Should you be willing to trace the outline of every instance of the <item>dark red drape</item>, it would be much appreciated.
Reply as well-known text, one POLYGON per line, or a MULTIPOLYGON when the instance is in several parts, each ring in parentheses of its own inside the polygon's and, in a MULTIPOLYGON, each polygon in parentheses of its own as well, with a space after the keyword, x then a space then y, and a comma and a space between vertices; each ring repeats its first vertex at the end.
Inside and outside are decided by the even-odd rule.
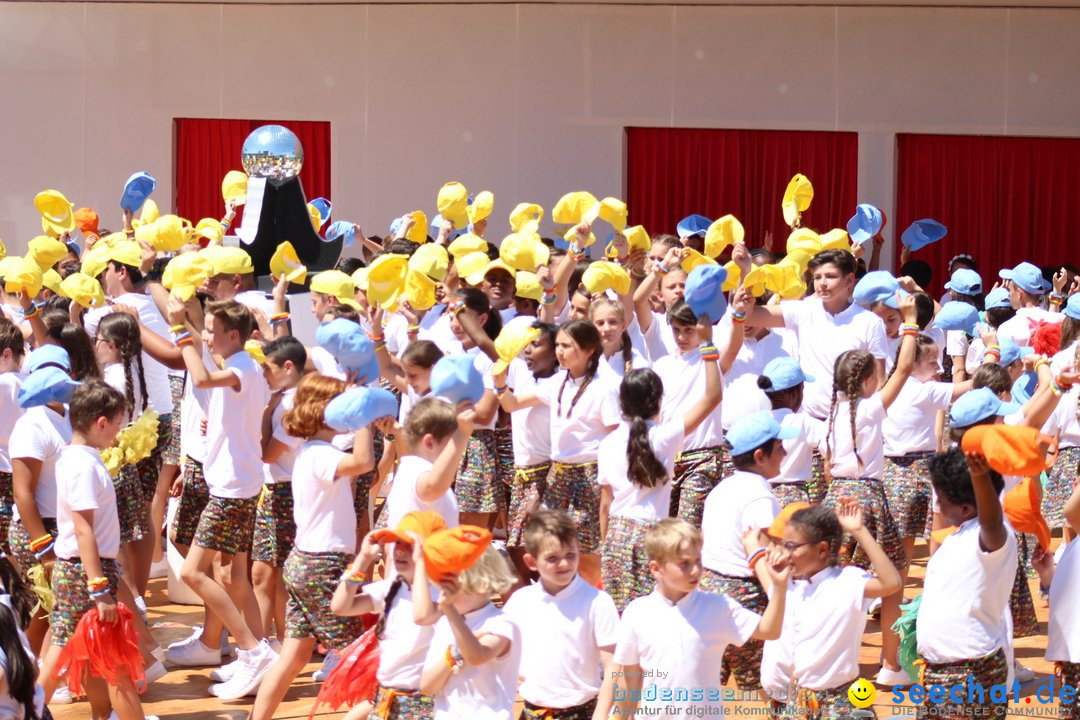
MULTIPOLYGON (((176 156, 175 199, 176 213, 195 222, 204 217, 220 218, 224 211, 220 182, 229 170, 242 170, 241 149, 244 141, 254 129, 267 124, 281 124, 296 133, 304 150, 304 161, 300 175, 301 182, 308 200, 320 197, 331 198, 331 127, 328 121, 280 121, 177 118, 176 122, 176 156)), ((240 212, 234 225, 239 226, 240 212)))
POLYGON ((845 227, 857 203, 858 140, 856 133, 699 129, 627 128, 627 204, 631 223, 644 225, 650 234, 675 233, 677 221, 694 212, 714 219, 731 212, 744 225, 748 247, 761 247, 766 232, 772 232, 774 249, 782 253, 789 230, 784 223, 780 204, 787 184, 797 172, 808 176, 816 192, 811 207, 803 216, 803 225, 823 232, 836 227, 845 227))
POLYGON ((900 134, 898 138, 896 224, 897 235, 914 220, 928 217, 938 220, 949 229, 946 238, 911 255, 929 262, 934 269, 934 289, 939 291, 946 280, 947 262, 962 251, 975 257, 987 289, 996 280, 998 270, 1027 260, 1042 266, 1062 263, 1074 232, 1075 183, 1071 180, 1080 164, 1080 139, 957 136, 900 134))

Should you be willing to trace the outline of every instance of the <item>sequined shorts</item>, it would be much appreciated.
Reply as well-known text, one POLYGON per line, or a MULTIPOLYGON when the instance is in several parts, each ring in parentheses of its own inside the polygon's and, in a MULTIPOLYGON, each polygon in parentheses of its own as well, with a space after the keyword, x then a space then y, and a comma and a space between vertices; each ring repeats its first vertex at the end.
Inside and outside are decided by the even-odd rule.
POLYGON ((173 410, 170 414, 170 433, 168 442, 165 446, 162 455, 162 463, 169 465, 179 465, 181 457, 181 408, 185 379, 183 375, 178 376, 168 375, 173 410))
POLYGON ((353 559, 344 553, 307 553, 294 548, 285 562, 283 575, 288 594, 286 609, 286 637, 299 639, 316 638, 318 642, 331 649, 342 650, 364 632, 363 617, 345 617, 337 615, 330 610, 331 600, 343 574, 353 559))
POLYGON ((170 529, 170 539, 175 545, 187 547, 192 545, 201 515, 210 499, 209 489, 204 477, 202 464, 188 457, 184 461, 184 468, 181 495, 178 500, 178 504, 170 529))
POLYGON ((0 471, 0 550, 5 554, 11 554, 8 538, 8 531, 13 515, 14 500, 13 495, 13 480, 12 473, 0 471))
POLYGON ((431 720, 434 715, 433 701, 431 697, 418 692, 406 693, 390 689, 380 686, 377 691, 371 716, 377 720, 431 720))
POLYGON ((295 542, 296 527, 293 508, 292 482, 266 483, 258 499, 252 543, 251 559, 278 568, 282 567, 295 542))
POLYGON ((116 499, 121 543, 127 543, 139 540, 150 532, 150 522, 149 503, 144 500, 142 485, 136 465, 122 465, 117 476, 113 481, 116 499))
POLYGON ((574 464, 553 462, 547 477, 547 486, 542 502, 543 507, 566 512, 578 527, 580 549, 583 554, 598 554, 600 545, 599 538, 599 486, 597 482, 597 462, 574 464))
POLYGON ((594 699, 581 705, 569 708, 557 709, 540 707, 525 701, 519 720, 591 720, 598 702, 594 699))
POLYGON ((1048 481, 1043 490, 1041 508, 1048 525, 1052 528, 1067 527, 1063 512, 1065 503, 1071 495, 1080 464, 1080 447, 1068 447, 1060 450, 1054 465, 1050 471, 1048 481))
POLYGON ((831 720, 835 718, 877 718, 873 706, 860 710, 851 705, 848 694, 849 686, 841 687, 815 691, 805 688, 797 688, 795 702, 787 705, 786 717, 803 718, 807 720, 831 720))
POLYGON ((931 504, 932 486, 929 477, 928 464, 934 453, 921 453, 897 457, 886 457, 883 481, 886 497, 898 531, 902 538, 928 538, 932 522, 931 504))
MULTIPOLYGON (((30 547, 31 538, 20 520, 14 519, 10 522, 8 535, 13 557, 18 566, 23 579, 29 581, 27 574, 30 568, 39 563, 30 547)), ((55 538, 57 534, 57 523, 55 518, 41 518, 45 530, 55 538)))
MULTIPOLYGON (((768 604, 768 598, 762 586, 756 577, 736 577, 724 575, 705 568, 702 574, 699 590, 706 592, 727 596, 744 607, 759 614, 763 613, 768 604)), ((723 655, 720 684, 726 684, 729 676, 733 675, 739 690, 755 690, 761 688, 761 667, 764 641, 751 639, 741 646, 728 646, 723 655)))
POLYGON ((376 477, 376 471, 374 470, 356 476, 354 484, 354 509, 357 521, 357 527, 364 527, 368 521, 368 509, 370 501, 370 492, 376 477))
MULTIPOLYGON (((966 685, 980 686, 984 691, 982 702, 962 703, 947 702, 934 704, 928 703, 918 707, 918 717, 951 720, 964 720, 972 717, 989 718, 1005 718, 1008 708, 1007 694, 1004 702, 993 702, 990 689, 995 685, 1006 685, 1008 669, 1004 650, 999 650, 986 658, 943 664, 927 664, 923 669, 921 683, 924 687, 939 685, 947 688, 956 685, 966 685)), ((977 695, 972 699, 981 699, 977 695)))
MULTIPOLYGON (((902 571, 909 563, 893 515, 890 510, 882 482, 871 478, 832 478, 822 504, 828 507, 836 507, 840 497, 849 496, 858 500, 863 512, 863 523, 898 570, 902 571)), ((853 565, 870 570, 872 563, 851 535, 844 534, 838 558, 840 565, 853 565)))
POLYGON ((774 497, 776 497, 781 507, 784 507, 795 502, 803 502, 810 503, 810 497, 806 482, 783 482, 771 483, 770 488, 774 497))
POLYGON ((674 466, 674 478, 672 488, 670 511, 672 517, 678 517, 699 528, 701 527, 704 504, 707 495, 721 479, 724 466, 722 448, 713 447, 686 451, 679 455, 674 466))
POLYGON ((645 535, 655 523, 619 516, 609 516, 607 531, 601 550, 601 568, 602 588, 614 599, 617 610, 621 613, 632 600, 650 593, 655 583, 649 568, 649 563, 645 545, 645 535))
MULTIPOLYGON (((58 558, 52 567, 51 580, 55 600, 50 617, 53 644, 63 646, 75 631, 82 616, 96 605, 90 597, 87 586, 88 578, 81 560, 58 558)), ((102 558, 100 560, 104 577, 108 578, 111 595, 115 599, 121 575, 119 567, 114 559, 102 558)))
POLYGON ((516 468, 510 487, 510 501, 507 534, 507 547, 518 547, 524 544, 523 533, 524 527, 529 518, 539 507, 546 488, 546 481, 550 468, 550 463, 543 463, 531 466, 516 468))
POLYGON ((227 555, 234 555, 251 551, 258 496, 249 498, 223 498, 211 496, 200 517, 194 540, 195 545, 227 555))
POLYGON ((500 502, 504 495, 497 474, 495 436, 493 430, 475 430, 468 439, 465 454, 456 476, 455 493, 461 513, 496 513, 500 508, 500 502))

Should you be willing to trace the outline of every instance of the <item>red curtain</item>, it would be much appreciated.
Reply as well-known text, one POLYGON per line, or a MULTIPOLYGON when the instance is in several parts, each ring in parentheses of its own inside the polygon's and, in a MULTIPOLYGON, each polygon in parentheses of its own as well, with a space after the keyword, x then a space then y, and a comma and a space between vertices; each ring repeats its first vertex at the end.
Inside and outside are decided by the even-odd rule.
MULTIPOLYGON (((308 201, 317 197, 331 198, 331 127, 329 122, 315 121, 280 121, 177 118, 176 123, 176 154, 175 201, 176 213, 195 222, 204 217, 220 218, 224 211, 220 182, 229 170, 242 170, 241 149, 244 141, 253 130, 263 125, 276 124, 285 126, 296 134, 304 150, 304 162, 299 176, 308 201)), ((241 219, 240 211, 233 226, 239 226, 241 219)))
POLYGON ((627 179, 626 196, 631 224, 643 224, 650 234, 675 233, 677 221, 695 212, 714 219, 731 212, 745 227, 748 247, 763 247, 765 232, 772 232, 774 250, 782 252, 789 232, 781 212, 782 195, 789 181, 797 172, 806 175, 814 186, 815 198, 803 218, 803 225, 823 232, 836 227, 845 227, 857 203, 858 141, 856 132, 825 132, 649 128, 627 127, 627 179))
POLYGON ((945 225, 949 232, 943 240, 914 253, 911 257, 927 261, 934 269, 933 287, 939 291, 946 280, 947 262, 957 253, 969 253, 976 259, 986 290, 996 281, 998 270, 1028 260, 1041 266, 1059 264, 1067 259, 1064 249, 1074 233, 1072 211, 1076 204, 1076 186, 1072 179, 1080 165, 1080 139, 957 136, 900 134, 898 138, 898 173, 895 229, 897 236, 914 220, 933 217, 945 225))

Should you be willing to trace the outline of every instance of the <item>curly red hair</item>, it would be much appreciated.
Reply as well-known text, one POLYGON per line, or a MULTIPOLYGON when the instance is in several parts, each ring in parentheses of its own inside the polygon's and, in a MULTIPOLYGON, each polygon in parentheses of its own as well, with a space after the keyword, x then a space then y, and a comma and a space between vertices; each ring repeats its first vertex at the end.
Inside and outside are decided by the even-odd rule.
POLYGON ((347 388, 343 381, 316 373, 304 377, 299 385, 295 395, 292 409, 285 413, 282 419, 283 427, 289 435, 306 439, 311 438, 325 427, 324 412, 328 403, 347 388))

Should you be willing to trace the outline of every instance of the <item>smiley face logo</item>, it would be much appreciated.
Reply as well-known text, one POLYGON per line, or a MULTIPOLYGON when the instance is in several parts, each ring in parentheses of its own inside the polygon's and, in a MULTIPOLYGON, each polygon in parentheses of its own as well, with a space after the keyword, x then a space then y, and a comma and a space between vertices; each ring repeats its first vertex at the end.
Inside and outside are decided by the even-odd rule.
POLYGON ((860 678, 851 685, 848 690, 848 698, 852 705, 858 708, 866 708, 873 704, 876 696, 876 690, 873 684, 864 679, 860 678))

